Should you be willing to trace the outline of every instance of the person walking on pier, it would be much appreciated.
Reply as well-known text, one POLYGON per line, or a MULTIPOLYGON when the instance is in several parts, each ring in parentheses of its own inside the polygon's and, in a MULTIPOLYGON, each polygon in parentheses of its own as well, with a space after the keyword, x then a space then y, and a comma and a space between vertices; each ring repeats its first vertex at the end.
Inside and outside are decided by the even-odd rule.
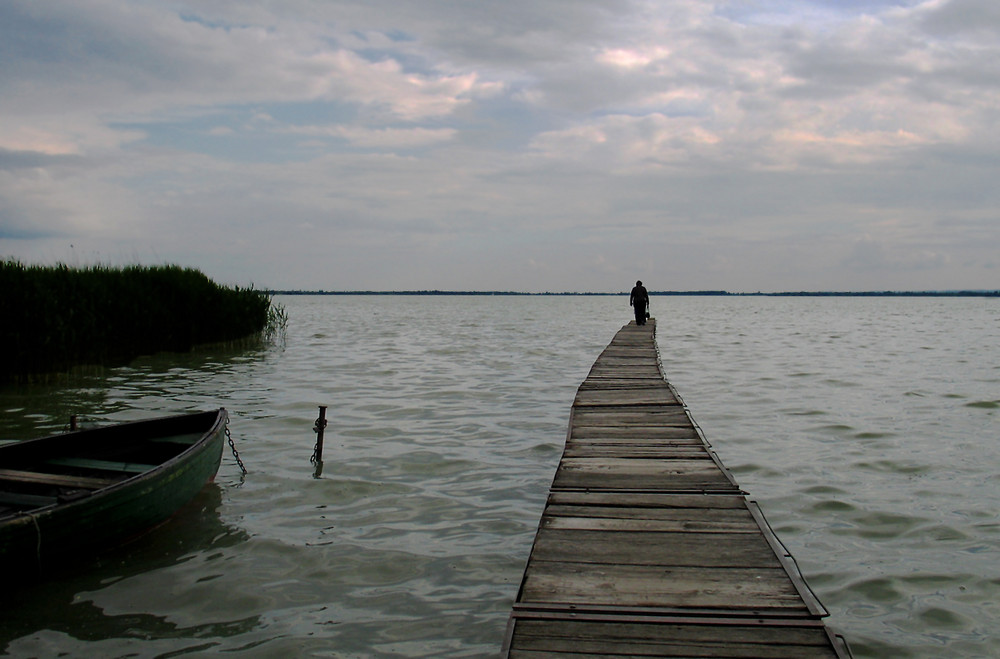
POLYGON ((649 303, 649 299, 647 291, 640 280, 636 282, 636 286, 632 289, 630 297, 630 305, 633 307, 635 314, 636 325, 644 325, 646 321, 646 310, 649 303))

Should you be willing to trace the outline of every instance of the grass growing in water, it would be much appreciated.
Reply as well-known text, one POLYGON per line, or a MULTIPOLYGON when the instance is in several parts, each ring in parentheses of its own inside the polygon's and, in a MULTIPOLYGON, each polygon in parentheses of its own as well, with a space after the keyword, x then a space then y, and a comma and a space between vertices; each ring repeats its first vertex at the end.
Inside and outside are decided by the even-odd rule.
POLYGON ((267 293, 249 288, 219 286, 198 270, 173 266, 131 266, 123 268, 100 266, 73 268, 62 264, 55 266, 26 266, 12 259, 0 264, 0 343, 8 356, 0 362, 0 381, 19 381, 65 371, 76 365, 117 365, 127 363, 138 356, 163 351, 187 351, 200 344, 234 341, 254 336, 272 340, 283 332, 287 317, 282 307, 274 305, 267 293))

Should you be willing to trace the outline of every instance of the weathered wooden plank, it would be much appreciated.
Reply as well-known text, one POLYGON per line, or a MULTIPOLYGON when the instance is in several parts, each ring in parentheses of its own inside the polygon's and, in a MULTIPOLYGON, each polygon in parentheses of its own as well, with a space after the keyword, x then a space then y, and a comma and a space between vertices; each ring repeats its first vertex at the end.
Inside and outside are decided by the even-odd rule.
POLYGON ((603 353, 595 360, 594 365, 614 365, 629 366, 636 365, 649 365, 659 367, 660 363, 658 355, 654 351, 640 350, 608 350, 603 353))
POLYGON ((623 402, 613 405, 594 406, 585 404, 573 406, 574 415, 583 416, 598 416, 608 414, 662 414, 686 417, 686 412, 682 406, 674 403, 642 404, 623 402))
POLYGON ((586 605, 714 609, 731 610, 783 610, 786 615, 807 615, 808 611, 782 568, 732 568, 668 567, 644 565, 597 565, 539 561, 530 563, 526 571, 520 601, 527 603, 572 603, 586 605))
POLYGON ((759 529, 752 517, 748 513, 743 519, 736 516, 709 518, 705 515, 705 511, 697 511, 697 517, 691 518, 687 516, 665 517, 657 519, 641 518, 631 518, 622 516, 606 517, 597 513, 592 509, 572 512, 554 507, 548 507, 541 523, 542 528, 556 530, 619 531, 661 532, 670 533, 688 532, 709 533, 758 533, 759 529))
MULTIPOLYGON (((761 536, 749 536, 745 533, 670 532, 641 530, 599 530, 563 529, 543 523, 538 532, 532 552, 532 565, 538 562, 559 562, 565 564, 598 564, 659 566, 664 568, 677 566, 750 569, 780 568, 781 565, 770 546, 761 536)), ((638 524, 632 520, 617 520, 622 524, 638 524)))
POLYGON ((680 403, 675 396, 669 389, 651 388, 619 388, 615 389, 579 390, 573 404, 580 406, 610 406, 633 405, 679 405, 680 403))
POLYGON ((641 350, 656 351, 655 344, 651 343, 650 337, 644 336, 634 336, 630 337, 623 337, 624 340, 614 337, 606 347, 604 351, 621 349, 626 350, 632 349, 635 350, 641 350))
POLYGON ((611 376, 596 376, 587 379, 579 386, 579 390, 599 390, 614 391, 620 389, 630 389, 645 388, 669 391, 673 394, 673 390, 664 380, 655 378, 630 378, 611 376))
POLYGON ((628 352, 646 354, 654 356, 658 354, 655 345, 650 345, 648 338, 633 337, 627 341, 613 340, 599 355, 614 354, 620 352, 628 352))
POLYGON ((695 444, 693 440, 686 440, 689 444, 679 444, 664 442, 641 442, 637 443, 619 442, 594 442, 587 440, 571 440, 566 443, 566 448, 563 454, 563 458, 633 458, 671 460, 678 460, 687 458, 697 460, 711 456, 703 444, 695 444))
POLYGON ((677 417, 668 417, 673 424, 657 426, 637 424, 628 426, 617 426, 602 424, 598 419, 594 423, 591 417, 578 426, 574 424, 570 430, 569 439, 576 441, 600 442, 604 441, 610 444, 632 443, 638 445, 652 443, 708 446, 692 425, 683 423, 677 417))
POLYGON ((574 409, 574 422, 571 426, 569 436, 584 436, 579 433, 598 433, 607 431, 607 437, 646 439, 662 438, 663 439, 700 437, 690 419, 683 413, 673 412, 667 407, 656 406, 655 411, 645 414, 631 410, 624 412, 617 412, 612 408, 597 408, 579 407, 574 409))
POLYGON ((703 445, 704 443, 691 423, 679 424, 671 426, 652 426, 623 428, 612 426, 587 426, 574 424, 571 428, 569 436, 573 439, 592 439, 648 441, 667 440, 685 440, 692 439, 703 445))
POLYGON ((37 508, 54 504, 58 502, 58 498, 54 496, 41 495, 13 492, 6 492, 0 491, 0 506, 16 508, 37 508))
POLYGON ((18 482, 42 484, 60 487, 83 489, 99 489, 112 483, 119 479, 75 476, 8 469, 0 469, 0 479, 18 482))
POLYGON ((639 363, 631 364, 626 368, 619 364, 612 364, 598 358, 591 367, 591 374, 598 375, 593 371, 598 370, 607 371, 603 374, 605 377, 630 378, 650 378, 654 377, 658 374, 662 377, 659 362, 653 359, 644 359, 639 363))
POLYGON ((658 384, 655 379, 637 378, 632 379, 620 378, 593 377, 586 380, 579 386, 579 391, 601 391, 612 392, 621 389, 666 389, 673 393, 673 390, 669 387, 662 386, 662 382, 658 384))
POLYGON ((608 345, 608 347, 639 346, 648 346, 651 339, 651 333, 645 333, 637 332, 633 333, 621 332, 616 334, 608 345))
POLYGON ((682 407, 652 406, 648 409, 638 406, 618 408, 591 408, 585 407, 575 408, 573 414, 574 426, 604 426, 617 427, 640 426, 656 427, 661 426, 690 426, 691 422, 682 407))
POLYGON ((646 346, 610 346, 598 356, 597 360, 616 359, 644 359, 659 362, 659 358, 656 350, 646 346))
POLYGON ((548 499, 548 505, 585 506, 601 506, 609 511, 647 509, 651 512, 690 509, 734 509, 747 510, 746 499, 740 495, 671 494, 655 493, 636 493, 568 491, 552 491, 548 499))
POLYGON ((672 459, 628 457, 573 458, 568 457, 561 460, 560 467, 565 474, 578 474, 582 477, 588 475, 600 477, 614 473, 628 477, 641 477, 661 479, 666 482, 689 480, 711 482, 721 479, 726 482, 730 482, 712 459, 709 452, 695 456, 672 459))
MULTIPOLYGON (((730 524, 738 528, 749 524, 757 528, 752 516, 745 506, 737 507, 726 507, 721 505, 717 508, 703 507, 669 507, 665 506, 649 507, 638 506, 624 502, 620 505, 602 505, 583 503, 559 503, 557 497, 552 496, 546 506, 543 518, 562 516, 575 518, 590 517, 605 519, 640 520, 704 521, 716 524, 730 524)), ((624 495, 614 492, 614 496, 634 498, 641 496, 631 493, 624 495)), ((592 492, 582 492, 572 491, 567 493, 557 492, 552 494, 596 494, 592 492)), ((708 499, 708 495, 682 495, 676 494, 667 496, 677 497, 690 496, 701 496, 708 499)), ((710 498, 725 498, 722 496, 715 496, 710 498)))
POLYGON ((740 490, 735 486, 723 478, 701 479, 690 476, 667 481, 658 476, 642 474, 631 475, 625 474, 613 474, 600 479, 593 474, 567 472, 562 470, 557 473, 552 487, 562 489, 625 490, 640 492, 644 491, 711 492, 732 493, 740 490))
POLYGON ((624 476, 659 478, 667 481, 676 479, 689 480, 710 481, 723 476, 706 451, 703 457, 691 458, 681 458, 669 460, 642 458, 563 458, 557 469, 567 475, 577 474, 581 476, 591 475, 596 477, 609 476, 617 474, 624 476))
POLYGON ((633 413, 615 416, 597 413, 578 419, 571 429, 573 436, 587 436, 578 433, 588 433, 593 434, 607 432, 609 437, 633 437, 638 439, 644 437, 657 437, 655 433, 675 429, 675 437, 684 437, 681 431, 693 432, 697 437, 697 432, 686 416, 670 414, 648 415, 637 415, 633 413), (620 425, 614 425, 617 421, 620 425))
POLYGON ((550 619, 517 619, 517 644, 511 648, 511 657, 541 657, 559 653, 559 657, 631 656, 636 657, 718 657, 735 658, 746 657, 776 659, 828 659, 837 655, 830 649, 825 631, 820 627, 807 627, 791 625, 763 625, 732 619, 717 625, 705 625, 698 622, 619 621, 550 618, 550 619))
POLYGON ((588 374, 592 377, 602 377, 613 376, 619 378, 627 378, 646 379, 659 376, 661 374, 658 366, 653 365, 635 366, 630 367, 625 373, 620 366, 606 365, 594 365, 588 374))
POLYGON ((695 439, 663 440, 648 440, 575 438, 567 440, 563 457, 622 457, 675 459, 685 457, 699 459, 709 455, 707 447, 695 439))
MULTIPOLYGON (((662 438, 649 438, 643 435, 630 436, 606 437, 597 431, 590 436, 584 434, 571 437, 567 440, 567 446, 588 447, 615 447, 640 449, 661 447, 666 448, 686 448, 692 450, 698 449, 707 451, 709 447, 697 436, 685 436, 662 438)), ((601 430, 596 425, 592 430, 601 430)))
POLYGON ((631 436, 604 436, 600 427, 589 428, 593 433, 578 433, 568 439, 566 445, 584 447, 590 446, 627 447, 635 448, 652 447, 686 447, 692 449, 698 449, 707 450, 707 445, 697 436, 686 435, 678 432, 678 436, 653 438, 633 432, 631 436))
POLYGON ((643 475, 630 476, 626 475, 613 475, 602 479, 591 476, 558 471, 552 487, 559 489, 619 490, 638 492, 687 492, 732 493, 739 492, 739 488, 724 479, 701 480, 691 477, 665 482, 662 478, 643 475))
POLYGON ((626 371, 633 369, 655 369, 655 373, 660 373, 658 363, 653 360, 637 358, 609 358, 596 361, 591 370, 598 369, 617 369, 620 373, 626 371))
POLYGON ((710 457, 703 446, 695 445, 688 446, 645 444, 589 444, 573 442, 568 443, 563 455, 567 458, 634 458, 657 459, 695 459, 703 457, 710 457))
POLYGON ((628 377, 626 373, 620 371, 608 375, 592 376, 585 379, 580 386, 581 389, 587 389, 601 387, 609 388, 622 387, 651 387, 673 389, 660 377, 628 377))
POLYGON ((619 347, 629 347, 634 346, 646 348, 653 347, 655 350, 655 344, 651 345, 650 341, 652 337, 652 332, 646 332, 644 333, 636 332, 634 333, 616 333, 605 349, 611 349, 619 347))
POLYGON ((154 469, 157 465, 100 460, 87 458, 71 457, 63 457, 59 458, 53 458, 46 460, 46 464, 90 470, 137 474, 146 472, 154 469))

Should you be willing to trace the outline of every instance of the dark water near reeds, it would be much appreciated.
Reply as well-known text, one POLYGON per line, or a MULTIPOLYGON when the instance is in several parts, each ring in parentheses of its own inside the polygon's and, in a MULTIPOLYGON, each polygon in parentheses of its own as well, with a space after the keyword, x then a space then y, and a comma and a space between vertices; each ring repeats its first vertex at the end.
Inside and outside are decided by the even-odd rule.
MULTIPOLYGON (((166 526, 99 561, 23 589, 5 588, 0 613, 0 649, 15 657, 163 657, 223 654, 245 657, 495 657, 564 438, 573 394, 600 352, 630 315, 625 297, 371 297, 279 297, 290 317, 285 344, 267 348, 157 356, 59 385, 0 390, 0 437, 27 437, 62 429, 71 413, 100 424, 225 405, 241 456, 250 471, 244 481, 228 450, 216 483, 166 526), (312 429, 319 404, 330 405, 324 468, 318 477, 309 461, 315 438, 312 429)), ((831 614, 829 621, 860 657, 998 657, 1000 641, 1000 301, 983 299, 755 298, 653 298, 663 367, 722 459, 756 500, 831 614)))

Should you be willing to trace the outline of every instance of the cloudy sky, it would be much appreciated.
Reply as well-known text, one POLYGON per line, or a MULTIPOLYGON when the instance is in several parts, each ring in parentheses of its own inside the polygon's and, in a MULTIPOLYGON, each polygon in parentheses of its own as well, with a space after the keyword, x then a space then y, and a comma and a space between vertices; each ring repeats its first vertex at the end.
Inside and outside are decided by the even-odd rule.
POLYGON ((723 289, 737 291, 1000 288, 1000 2, 988 0, 5 0, 0 3, 0 255, 31 263, 175 263, 196 267, 222 283, 298 289, 622 291, 640 277, 653 290, 723 289))

